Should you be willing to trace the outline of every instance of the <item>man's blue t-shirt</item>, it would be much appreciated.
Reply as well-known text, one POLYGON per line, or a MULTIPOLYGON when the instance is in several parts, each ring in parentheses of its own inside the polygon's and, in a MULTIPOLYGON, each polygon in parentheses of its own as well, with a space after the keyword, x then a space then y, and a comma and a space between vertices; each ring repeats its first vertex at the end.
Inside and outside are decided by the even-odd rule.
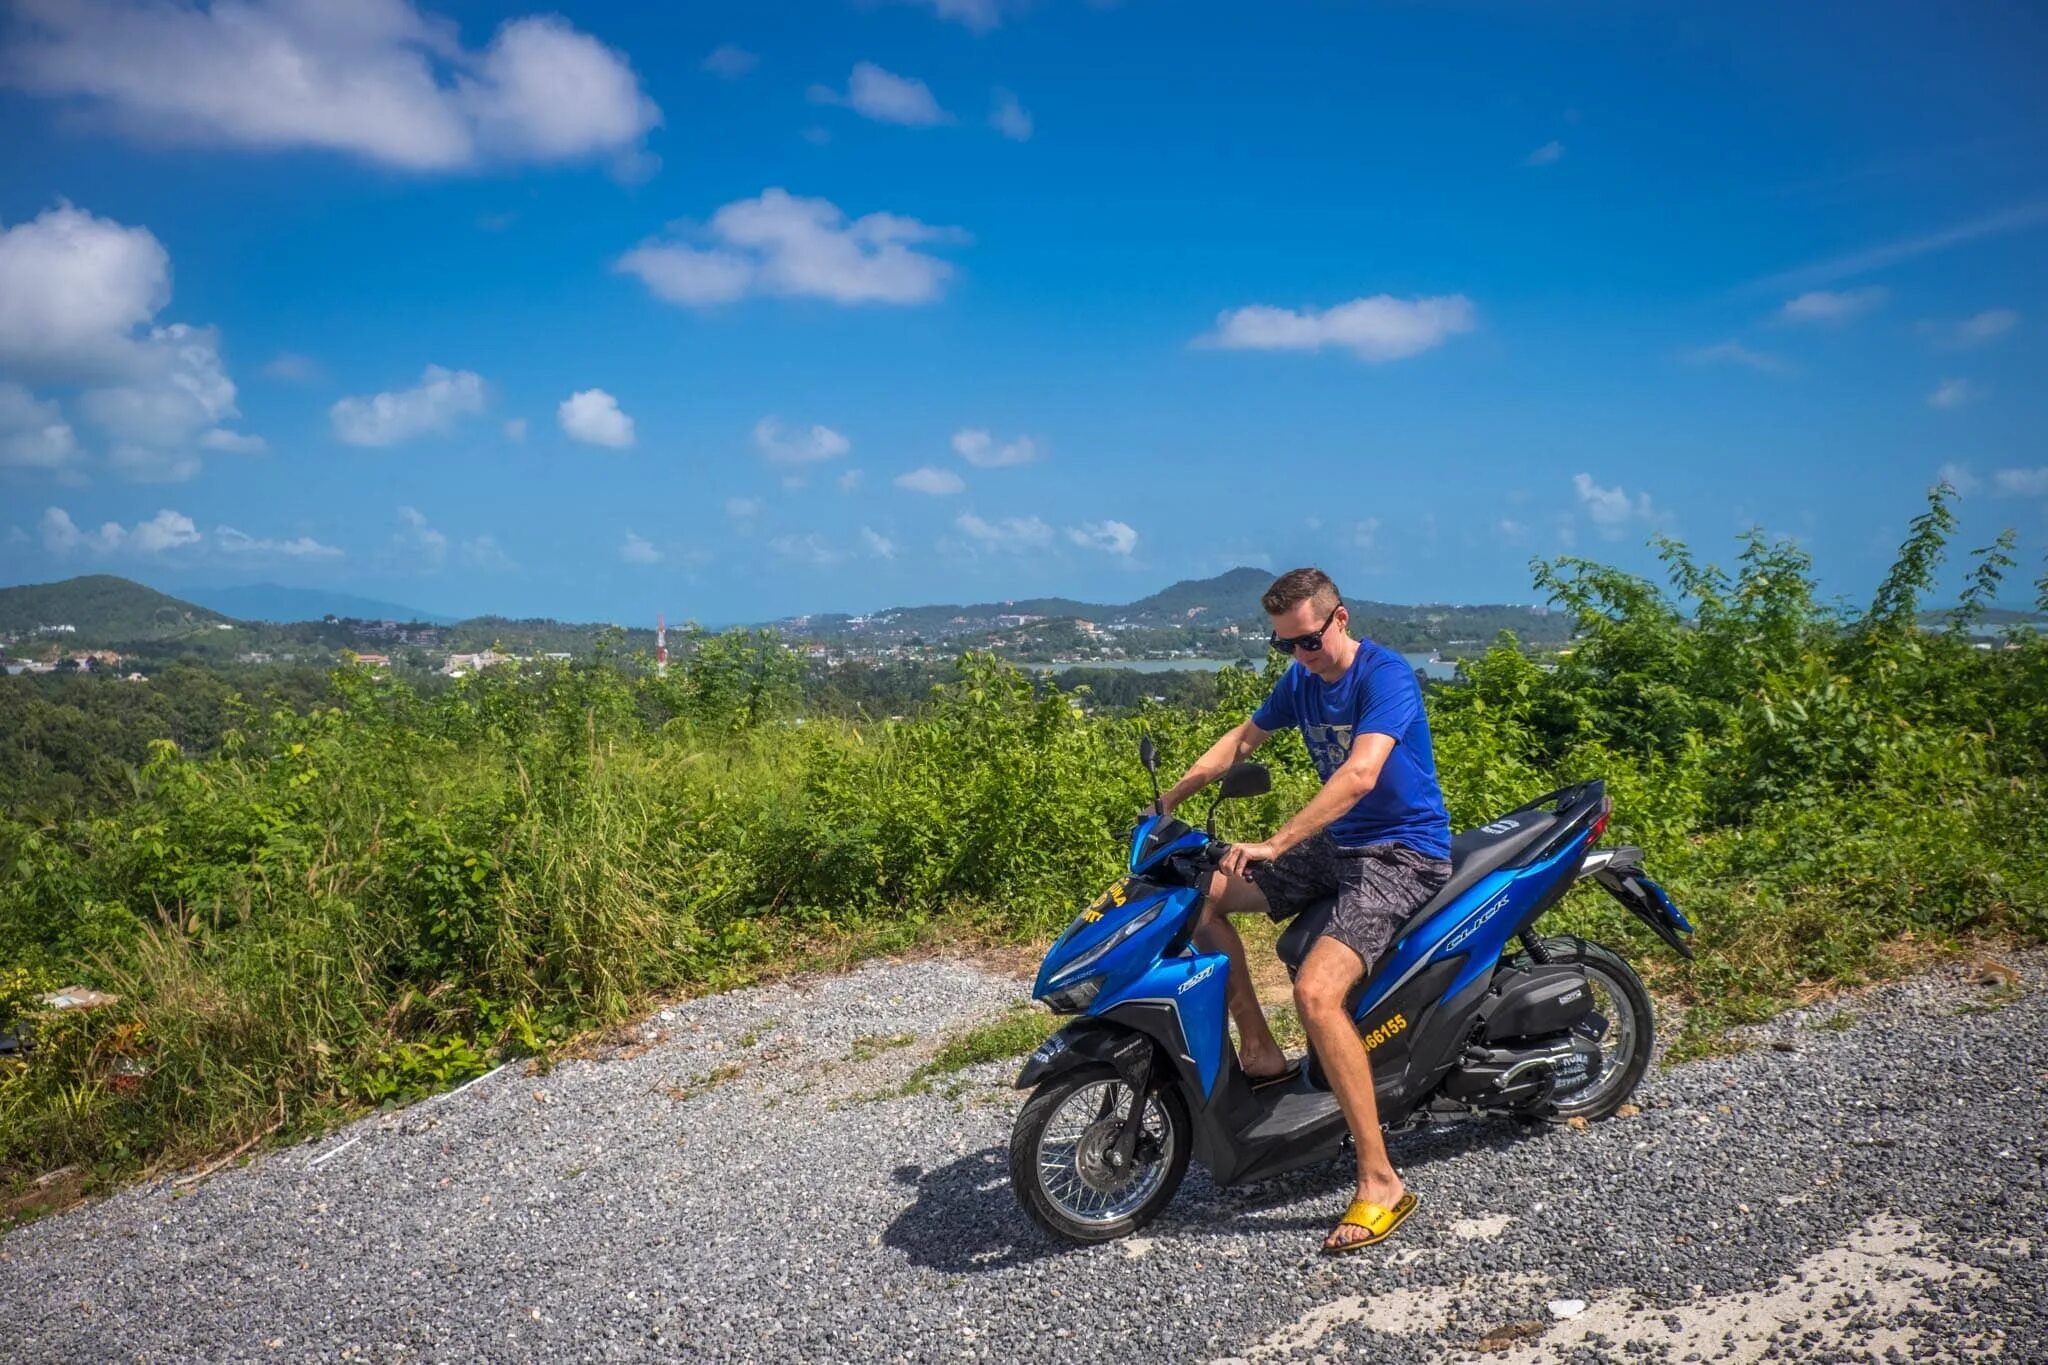
POLYGON ((1324 781, 1346 760, 1356 734, 1381 733, 1396 740, 1373 789, 1326 830, 1338 847, 1353 848, 1380 842, 1399 843, 1432 858, 1449 859, 1449 822, 1437 776, 1421 691, 1411 667, 1400 654, 1363 639, 1352 663, 1336 684, 1327 684, 1299 662, 1292 663, 1251 721, 1269 734, 1292 725, 1299 727, 1313 762, 1324 781))

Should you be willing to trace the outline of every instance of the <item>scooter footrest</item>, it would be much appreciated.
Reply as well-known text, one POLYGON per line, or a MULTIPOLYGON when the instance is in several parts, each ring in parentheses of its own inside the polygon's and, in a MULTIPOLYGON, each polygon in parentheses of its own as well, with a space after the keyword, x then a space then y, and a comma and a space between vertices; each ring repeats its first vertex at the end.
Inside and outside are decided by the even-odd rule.
POLYGON ((1247 1141, 1266 1141, 1319 1126, 1335 1115, 1341 1120, 1341 1112, 1336 1096, 1326 1091, 1295 1091, 1282 1095, 1272 1109, 1245 1132, 1244 1137, 1247 1141))

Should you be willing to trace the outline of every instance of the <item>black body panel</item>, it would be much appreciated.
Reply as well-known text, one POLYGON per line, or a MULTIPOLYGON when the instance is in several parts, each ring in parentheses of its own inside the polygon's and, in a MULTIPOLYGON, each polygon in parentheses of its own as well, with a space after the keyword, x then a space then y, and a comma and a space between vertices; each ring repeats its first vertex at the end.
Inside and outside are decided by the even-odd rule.
MULTIPOLYGON (((1555 829, 1560 817, 1542 811, 1523 811, 1455 835, 1451 841, 1452 875, 1443 888, 1410 915, 1403 925, 1417 921, 1451 902, 1487 875, 1518 860, 1555 829)), ((1334 896, 1316 901, 1294 918, 1277 943, 1276 952, 1291 972, 1297 971, 1317 937, 1325 931, 1336 906, 1334 896)))
POLYGON ((1497 972, 1492 983, 1497 994, 1481 1006, 1482 1039, 1489 1043, 1563 1033, 1589 1014, 1592 1001, 1582 966, 1562 962, 1554 965, 1511 968, 1497 972))

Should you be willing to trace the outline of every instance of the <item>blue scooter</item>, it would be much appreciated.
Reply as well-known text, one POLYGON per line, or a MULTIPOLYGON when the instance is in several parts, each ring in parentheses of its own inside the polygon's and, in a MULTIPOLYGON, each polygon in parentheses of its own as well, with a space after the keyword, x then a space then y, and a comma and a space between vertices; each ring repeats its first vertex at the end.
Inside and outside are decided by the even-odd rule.
MULTIPOLYGON (((1227 1030, 1226 957, 1193 946, 1209 875, 1227 846, 1213 837, 1216 805, 1271 789, 1267 768, 1240 762, 1225 774, 1203 830, 1170 817, 1147 816, 1132 831, 1126 875, 1073 920, 1045 957, 1032 993, 1056 1013, 1079 1015, 1033 1053, 1014 1084, 1032 1092, 1014 1123, 1009 1159, 1013 1189, 1033 1221, 1059 1237, 1091 1243, 1127 1236, 1158 1214, 1174 1195, 1192 1158, 1223 1186, 1249 1183, 1333 1157, 1350 1141, 1345 1121, 1312 1053, 1295 1082, 1254 1090, 1238 1065, 1227 1030)), ((1560 788, 1452 840, 1452 878, 1409 922, 1354 997, 1353 1016, 1371 1064, 1379 1115, 1386 1129, 1482 1115, 1601 1120, 1627 1100, 1649 1063, 1653 1041, 1652 1003, 1637 973, 1612 949, 1571 937, 1540 938, 1533 926, 1579 880, 1593 879, 1686 959, 1693 926, 1643 868, 1640 848, 1595 849, 1612 811, 1601 780, 1560 788)), ((1278 955, 1294 974, 1334 910, 1333 898, 1304 909, 1278 939, 1278 955)), ((1158 791, 1156 751, 1147 737, 1139 754, 1158 791)))

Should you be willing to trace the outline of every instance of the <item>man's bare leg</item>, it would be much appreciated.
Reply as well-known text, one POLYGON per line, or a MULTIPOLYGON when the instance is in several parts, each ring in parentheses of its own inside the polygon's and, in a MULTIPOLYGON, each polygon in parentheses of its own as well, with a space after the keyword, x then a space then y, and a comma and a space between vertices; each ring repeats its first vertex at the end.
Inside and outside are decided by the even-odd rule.
POLYGON ((1262 1078, 1279 1074, 1288 1062, 1268 1024, 1250 977, 1247 951, 1240 935, 1227 917, 1233 913, 1264 913, 1269 908, 1263 893, 1249 880, 1229 878, 1219 872, 1212 874, 1202 918, 1193 937, 1203 951, 1224 953, 1230 962, 1225 985, 1229 1012, 1239 1031, 1239 1064, 1248 1076, 1262 1078))
MULTIPOLYGON (((1368 1055, 1346 1008, 1346 997, 1364 973, 1364 963, 1351 948, 1326 935, 1315 942, 1296 979, 1296 1005, 1333 1093, 1337 1099, 1355 1140, 1357 1159, 1357 1197, 1392 1209, 1404 1192, 1404 1184, 1391 1166, 1380 1127, 1368 1055)), ((1364 1229, 1348 1225, 1335 1231, 1327 1244, 1336 1248, 1366 1235, 1364 1229)))

